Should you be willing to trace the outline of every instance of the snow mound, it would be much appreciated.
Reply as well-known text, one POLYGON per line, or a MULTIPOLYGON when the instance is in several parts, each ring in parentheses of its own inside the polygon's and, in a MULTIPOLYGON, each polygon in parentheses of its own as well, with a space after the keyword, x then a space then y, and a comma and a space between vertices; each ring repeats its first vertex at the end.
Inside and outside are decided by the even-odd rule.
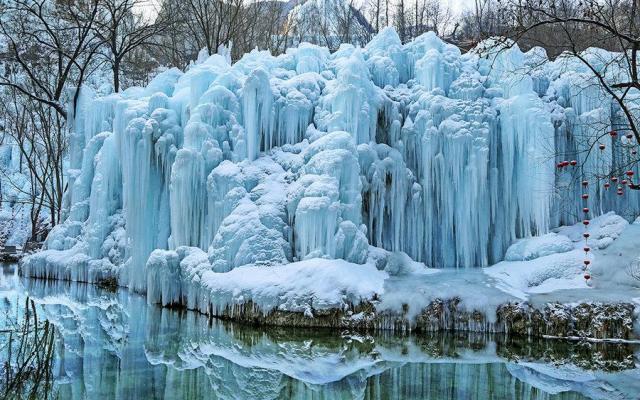
POLYGON ((388 275, 371 264, 360 265, 337 259, 333 260, 316 258, 278 266, 268 267, 249 265, 239 267, 227 272, 213 272, 207 262, 207 254, 196 248, 182 247, 174 251, 157 250, 152 253, 147 264, 147 298, 150 303, 159 303, 166 305, 182 302, 190 308, 219 315, 226 310, 252 302, 265 314, 273 310, 293 312, 301 312, 308 317, 313 317, 315 310, 344 309, 348 306, 376 298, 384 292, 384 282, 388 275))
POLYGON ((546 293, 562 289, 589 288, 582 276, 583 261, 585 257, 580 249, 567 252, 547 255, 527 261, 504 261, 484 269, 485 273, 497 281, 496 286, 504 291, 522 299, 526 299, 528 294, 535 293, 546 293))
POLYGON ((439 270, 427 268, 424 264, 414 261, 404 252, 394 252, 387 255, 386 260, 386 266, 384 267, 384 271, 393 276, 408 276, 414 274, 430 274, 437 273, 439 270))
MULTIPOLYGON (((587 230, 590 235, 589 240, 590 246, 595 249, 603 249, 612 244, 614 240, 618 238, 629 224, 627 220, 613 212, 609 212, 600 216, 591 219, 587 230)), ((575 242, 583 242, 583 235, 585 229, 581 222, 575 225, 562 227, 557 230, 559 234, 564 235, 568 237, 575 242)))
POLYGON ((517 242, 509 247, 505 256, 505 261, 527 261, 552 254, 570 251, 574 249, 574 243, 567 236, 550 233, 541 236, 518 240, 517 242))
POLYGON ((314 310, 333 309, 342 309, 349 304, 356 304, 363 300, 371 299, 383 293, 383 283, 387 275, 377 270, 373 266, 352 264, 342 260, 311 259, 267 269, 253 266, 247 266, 235 269, 226 274, 206 273, 202 276, 204 285, 211 291, 213 297, 217 299, 227 299, 227 304, 237 304, 250 299, 266 310, 271 309, 308 313, 314 310))

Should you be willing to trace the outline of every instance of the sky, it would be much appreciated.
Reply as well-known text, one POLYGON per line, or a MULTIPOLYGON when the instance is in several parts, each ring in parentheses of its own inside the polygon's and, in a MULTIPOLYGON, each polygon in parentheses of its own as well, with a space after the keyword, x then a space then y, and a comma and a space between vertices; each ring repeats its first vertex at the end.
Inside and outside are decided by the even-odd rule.
MULTIPOLYGON (((446 4, 457 14, 473 6, 475 0, 440 0, 446 4)), ((145 14, 150 16, 154 15, 157 11, 162 0, 145 0, 137 7, 145 14)))
POLYGON ((456 13, 459 13, 463 11, 472 7, 474 3, 474 0, 450 0, 448 1, 444 1, 444 3, 447 3, 452 10, 456 13))

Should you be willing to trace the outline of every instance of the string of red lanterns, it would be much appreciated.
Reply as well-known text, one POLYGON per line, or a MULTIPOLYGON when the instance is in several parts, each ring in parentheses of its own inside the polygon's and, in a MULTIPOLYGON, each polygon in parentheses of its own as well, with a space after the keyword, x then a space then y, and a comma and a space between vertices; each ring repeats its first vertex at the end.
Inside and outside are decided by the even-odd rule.
POLYGON ((583 208, 582 210, 584 215, 583 224, 585 228, 585 232, 583 234, 584 241, 584 245, 583 249, 585 253, 585 258, 583 262, 583 273, 584 271, 583 277, 587 283, 591 279, 591 275, 589 269, 591 262, 587 257, 590 250, 588 240, 590 236, 588 229, 590 222, 588 218, 590 210, 588 204, 589 194, 586 192, 588 187, 588 181, 583 180, 581 184, 583 189, 582 197, 583 203, 583 208))
MULTIPOLYGON (((590 272, 591 260, 588 259, 591 249, 588 242, 590 235, 588 228, 590 224, 589 215, 590 210, 588 206, 588 198, 589 200, 588 187, 589 183, 586 179, 581 182, 582 190, 581 198, 583 203, 582 209, 584 216, 582 222, 584 229, 583 235, 584 241, 584 245, 583 250, 585 254, 585 258, 583 262, 583 277, 588 284, 592 277, 590 272)), ((613 184, 617 185, 616 192, 618 196, 624 195, 624 186, 633 184, 634 171, 628 170, 625 172, 626 178, 619 179, 617 176, 613 176, 609 179, 613 184)), ((636 146, 633 142, 634 135, 630 132, 624 135, 628 142, 622 145, 630 148, 631 155, 636 155, 637 151, 636 146)), ((577 160, 565 160, 557 163, 556 167, 561 171, 569 166, 575 167, 578 163, 577 160)), ((618 132, 610 129, 609 134, 613 142, 618 136, 618 132)), ((598 143, 598 148, 602 153, 606 148, 605 143, 598 143)), ((611 187, 611 183, 605 182, 603 186, 606 191, 611 187)))

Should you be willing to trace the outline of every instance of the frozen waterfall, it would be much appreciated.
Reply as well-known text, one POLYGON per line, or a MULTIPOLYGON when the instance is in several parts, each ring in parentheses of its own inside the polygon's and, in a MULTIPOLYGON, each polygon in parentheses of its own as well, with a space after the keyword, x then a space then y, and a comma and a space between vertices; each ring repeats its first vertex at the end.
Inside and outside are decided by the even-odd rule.
MULTIPOLYGON (((234 64, 218 54, 193 64, 184 72, 172 68, 160 74, 145 88, 132 87, 121 93, 100 97, 84 89, 74 118, 70 160, 67 220, 52 231, 46 243, 48 249, 25 260, 27 275, 91 281, 113 273, 122 284, 143 293, 156 275, 192 280, 193 276, 174 276, 175 263, 184 258, 185 246, 202 250, 193 271, 225 272, 244 265, 277 265, 317 257, 336 258, 363 264, 374 247, 402 253, 433 267, 482 267, 502 260, 507 248, 518 238, 541 234, 562 223, 575 223, 582 206, 575 200, 582 174, 606 174, 627 161, 628 153, 607 143, 608 158, 604 153, 586 159, 587 139, 620 123, 619 109, 590 82, 591 74, 575 60, 564 57, 549 62, 541 48, 524 53, 516 46, 488 56, 476 49, 462 55, 459 49, 428 32, 403 46, 393 28, 386 28, 363 49, 344 44, 335 53, 307 43, 276 57, 264 51, 253 51, 234 64), (558 173, 554 165, 561 159, 578 159, 582 169, 558 173)), ((591 209, 597 214, 622 208, 631 216, 640 212, 640 196, 631 193, 624 203, 594 184, 591 209)))

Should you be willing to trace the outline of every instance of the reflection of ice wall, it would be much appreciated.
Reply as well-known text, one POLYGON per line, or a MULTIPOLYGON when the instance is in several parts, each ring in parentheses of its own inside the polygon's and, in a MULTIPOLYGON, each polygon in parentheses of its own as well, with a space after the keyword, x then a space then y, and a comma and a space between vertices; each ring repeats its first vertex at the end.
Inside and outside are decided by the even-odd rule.
POLYGON ((585 349, 583 345, 556 341, 518 343, 514 346, 500 338, 483 335, 422 334, 417 336, 380 334, 368 335, 352 335, 323 330, 256 328, 213 320, 194 312, 184 312, 147 305, 143 297, 125 291, 109 292, 95 286, 28 280, 21 286, 19 279, 0 275, 0 284, 12 281, 5 289, 0 307, 0 323, 22 307, 26 290, 36 303, 39 320, 49 319, 56 328, 56 334, 52 385, 59 398, 70 399, 103 398, 188 398, 198 399, 227 398, 276 399, 280 398, 375 399, 406 398, 467 398, 472 394, 481 398, 511 398, 548 399, 551 393, 563 398, 631 398, 638 373, 634 368, 633 347, 617 344, 613 352, 609 344, 585 349), (601 372, 590 368, 604 365, 621 371, 601 372), (553 365, 545 364, 538 357, 555 359, 553 365), (624 380, 629 382, 631 390, 625 390, 624 380))
MULTIPOLYGON (((120 94, 96 98, 88 91, 83 94, 75 124, 69 218, 48 236, 48 250, 24 262, 29 274, 93 280, 117 272, 123 284, 144 292, 146 284, 145 263, 153 249, 174 250, 181 246, 198 247, 208 253, 207 268, 221 273, 246 264, 276 265, 313 257, 343 258, 354 263, 365 262, 369 244, 392 251, 403 251, 415 259, 437 267, 472 267, 498 262, 514 239, 544 232, 561 222, 574 222, 578 204, 567 203, 553 193, 556 185, 577 191, 575 179, 555 178, 554 153, 575 154, 585 147, 584 137, 596 122, 607 128, 619 120, 614 106, 595 88, 587 87, 588 75, 569 60, 548 61, 539 49, 523 54, 517 47, 483 58, 473 51, 466 55, 429 32, 404 45, 392 28, 384 30, 363 49, 345 45, 334 53, 305 43, 277 57, 254 50, 232 66, 218 54, 194 64, 184 73, 172 69, 157 76, 147 88, 131 88, 120 94)), ((600 212, 623 205, 594 186, 594 211, 600 212)), ((583 172, 607 171, 622 159, 590 159, 583 172)), ((624 201, 637 214, 639 199, 635 193, 624 201)))

